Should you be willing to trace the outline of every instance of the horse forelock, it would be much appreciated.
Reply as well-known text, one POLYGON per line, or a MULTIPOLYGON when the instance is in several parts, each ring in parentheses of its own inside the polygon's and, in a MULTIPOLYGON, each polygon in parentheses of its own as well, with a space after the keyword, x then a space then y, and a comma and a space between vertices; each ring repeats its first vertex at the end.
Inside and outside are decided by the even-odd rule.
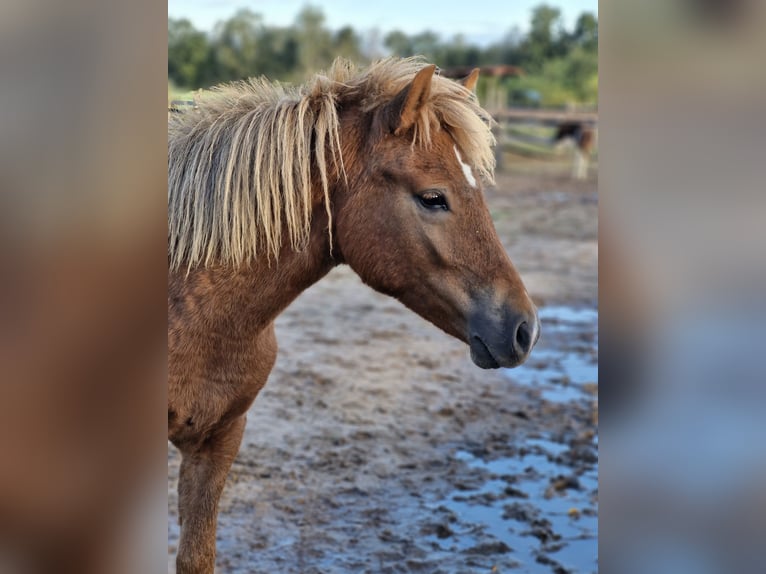
MULTIPOLYGON (((425 64, 421 58, 389 58, 376 62, 361 71, 349 62, 338 58, 326 74, 318 74, 300 87, 288 87, 260 78, 219 86, 202 95, 196 109, 172 116, 168 126, 168 219, 169 261, 171 269, 216 264, 240 265, 262 254, 277 259, 285 234, 293 250, 302 250, 308 245, 312 207, 319 198, 328 214, 330 239, 332 232, 330 193, 334 178, 344 178, 347 170, 341 152, 341 128, 338 105, 353 101, 364 112, 373 112, 391 102, 425 64)), ((491 182, 494 166, 492 119, 478 104, 474 95, 454 81, 435 76, 428 103, 422 109, 412 130, 412 146, 429 147, 435 131, 446 129, 452 137, 463 161, 475 169, 479 176, 491 182)))

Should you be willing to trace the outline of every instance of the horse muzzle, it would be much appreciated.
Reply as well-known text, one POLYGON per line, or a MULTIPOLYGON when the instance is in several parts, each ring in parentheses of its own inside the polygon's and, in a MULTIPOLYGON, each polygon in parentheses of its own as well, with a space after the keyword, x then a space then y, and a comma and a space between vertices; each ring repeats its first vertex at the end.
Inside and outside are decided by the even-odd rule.
POLYGON ((502 312, 493 316, 487 313, 478 312, 473 314, 469 320, 469 344, 471 358, 476 365, 483 369, 512 368, 524 363, 539 338, 541 330, 536 310, 533 306, 531 311, 522 313, 510 311, 502 312))

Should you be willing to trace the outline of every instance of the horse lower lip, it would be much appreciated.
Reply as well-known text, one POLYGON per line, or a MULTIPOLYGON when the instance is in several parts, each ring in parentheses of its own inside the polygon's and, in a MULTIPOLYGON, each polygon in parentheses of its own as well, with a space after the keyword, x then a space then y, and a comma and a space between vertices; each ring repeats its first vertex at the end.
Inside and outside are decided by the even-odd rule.
POLYGON ((478 336, 473 336, 472 340, 478 344, 474 346, 481 349, 481 353, 485 358, 489 359, 490 364, 488 368, 499 368, 500 366, 499 362, 496 359, 482 339, 478 336))

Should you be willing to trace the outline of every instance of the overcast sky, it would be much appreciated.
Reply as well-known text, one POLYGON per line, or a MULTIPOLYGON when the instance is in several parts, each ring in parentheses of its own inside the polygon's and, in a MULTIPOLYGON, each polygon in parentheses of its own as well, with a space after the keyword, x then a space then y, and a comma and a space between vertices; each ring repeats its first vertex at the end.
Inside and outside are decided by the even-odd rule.
MULTIPOLYGON (((211 30, 216 22, 230 17, 239 8, 246 7, 263 16, 267 25, 286 26, 292 24, 298 12, 308 3, 321 8, 326 18, 326 25, 334 30, 350 24, 358 33, 377 28, 384 34, 396 28, 410 34, 432 29, 446 39, 462 33, 469 42, 485 44, 498 40, 514 26, 526 31, 532 8, 544 0, 330 0, 311 2, 304 0, 168 0, 168 17, 189 19, 200 29, 211 30)), ((561 8, 566 27, 571 28, 580 13, 587 11, 598 14, 598 0, 548 0, 547 4, 561 8)))

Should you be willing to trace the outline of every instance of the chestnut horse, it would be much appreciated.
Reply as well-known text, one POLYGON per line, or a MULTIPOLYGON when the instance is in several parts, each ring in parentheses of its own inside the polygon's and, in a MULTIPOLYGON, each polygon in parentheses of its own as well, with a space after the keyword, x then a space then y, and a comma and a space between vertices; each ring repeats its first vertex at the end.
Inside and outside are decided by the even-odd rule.
POLYGON ((491 118, 478 104, 474 92, 477 70, 461 83, 434 75, 435 67, 414 59, 388 59, 359 70, 339 59, 328 72, 293 90, 256 79, 216 88, 191 111, 174 115, 169 124, 168 193, 169 238, 168 337, 169 354, 168 437, 182 454, 179 479, 179 517, 181 528, 176 570, 181 574, 214 572, 217 506, 228 471, 239 449, 247 411, 268 378, 277 354, 273 320, 304 290, 322 278, 334 266, 347 263, 371 288, 394 297, 431 323, 469 345, 472 360, 481 368, 515 367, 525 361, 540 334, 536 309, 496 234, 482 192, 482 180, 491 182, 494 163, 491 118))

